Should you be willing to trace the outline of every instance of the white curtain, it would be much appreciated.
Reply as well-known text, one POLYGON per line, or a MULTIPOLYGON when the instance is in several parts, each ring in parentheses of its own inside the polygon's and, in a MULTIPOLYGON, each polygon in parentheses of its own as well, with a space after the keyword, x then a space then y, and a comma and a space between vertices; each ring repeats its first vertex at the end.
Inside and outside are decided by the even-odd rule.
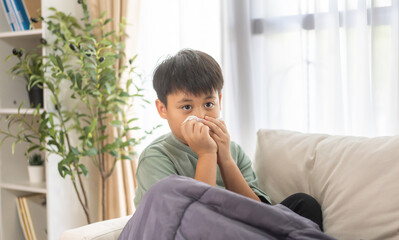
POLYGON ((243 144, 248 152, 253 153, 255 141, 251 135, 244 137, 248 132, 254 133, 254 129, 265 128, 283 129, 334 134, 370 136, 391 135, 399 133, 399 83, 398 77, 399 39, 399 0, 264 0, 242 1, 225 1, 225 12, 224 25, 225 35, 224 56, 229 55, 229 59, 224 60, 225 75, 235 75, 227 80, 232 82, 224 95, 230 95, 231 104, 228 109, 233 130, 232 135, 239 137, 236 141, 243 144), (244 56, 230 54, 243 49, 249 49, 244 56), (244 15, 249 16, 240 23, 234 22, 244 15), (245 124, 245 119, 237 121, 241 117, 249 119, 245 124), (248 84, 241 93, 241 86, 248 84))
POLYGON ((227 126, 232 140, 240 144, 245 149, 247 154, 251 156, 254 149, 256 130, 255 120, 256 116, 256 107, 254 103, 255 98, 252 96, 255 90, 254 86, 256 82, 252 81, 253 77, 253 66, 251 44, 251 33, 250 10, 249 1, 233 0, 225 0, 222 5, 223 17, 223 65, 222 67, 225 81, 224 85, 222 101, 222 114, 227 126))

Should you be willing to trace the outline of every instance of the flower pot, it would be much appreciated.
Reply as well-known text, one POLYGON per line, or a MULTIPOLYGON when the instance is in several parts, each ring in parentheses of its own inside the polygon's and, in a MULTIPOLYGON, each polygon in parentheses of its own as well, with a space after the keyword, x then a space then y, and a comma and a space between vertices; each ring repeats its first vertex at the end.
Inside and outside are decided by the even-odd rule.
POLYGON ((41 108, 43 108, 43 89, 35 85, 28 91, 30 104, 31 107, 36 108, 40 103, 41 108))
POLYGON ((33 183, 39 183, 44 181, 44 166, 42 165, 40 166, 28 166, 28 169, 29 181, 33 183))

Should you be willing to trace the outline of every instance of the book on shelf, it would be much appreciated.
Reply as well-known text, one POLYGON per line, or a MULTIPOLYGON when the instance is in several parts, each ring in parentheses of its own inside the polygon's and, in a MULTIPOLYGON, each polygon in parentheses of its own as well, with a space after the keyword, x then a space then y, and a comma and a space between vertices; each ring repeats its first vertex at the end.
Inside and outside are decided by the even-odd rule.
POLYGON ((14 23, 11 16, 10 9, 9 10, 8 5, 6 1, 7 0, 1 0, 1 4, 3 8, 4 12, 11 30, 14 31, 16 30, 14 26, 14 23))
POLYGON ((17 203, 18 213, 19 218, 22 230, 23 233, 26 240, 31 240, 32 238, 30 231, 30 228, 28 227, 28 223, 24 207, 24 204, 21 198, 18 197, 16 200, 17 203))
MULTIPOLYGON (((31 17, 38 18, 41 16, 41 0, 22 0, 24 6, 28 16, 29 21, 31 17)), ((37 22, 39 23, 32 23, 33 30, 34 29, 41 29, 41 21, 37 22)))
POLYGON ((17 20, 20 30, 29 30, 30 25, 30 21, 28 17, 27 13, 23 4, 22 0, 10 0, 12 6, 12 10, 13 10, 16 16, 17 20))
POLYGON ((31 24, 30 18, 33 17, 37 18, 41 15, 40 8, 41 4, 40 0, 1 0, 1 2, 9 24, 12 31, 20 31, 34 29, 41 29, 41 22, 31 24))
POLYGON ((3 0, 4 8, 7 8, 8 10, 9 15, 12 26, 9 26, 15 31, 19 31, 20 29, 20 25, 19 27, 15 12, 13 9, 11 2, 13 0, 3 0))
POLYGON ((17 201, 18 213, 21 226, 23 232, 26 240, 43 240, 47 239, 47 235, 46 206, 46 195, 42 194, 34 194, 30 195, 17 197, 17 201))

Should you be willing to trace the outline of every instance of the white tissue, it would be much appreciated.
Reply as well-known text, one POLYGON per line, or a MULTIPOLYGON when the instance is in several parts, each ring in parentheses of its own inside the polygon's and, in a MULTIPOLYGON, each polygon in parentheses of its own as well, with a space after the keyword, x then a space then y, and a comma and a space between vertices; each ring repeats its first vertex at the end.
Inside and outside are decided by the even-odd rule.
POLYGON ((197 120, 195 121, 201 122, 203 119, 197 117, 193 115, 191 115, 187 117, 182 123, 183 124, 188 121, 192 119, 197 120))
MULTIPOLYGON (((183 124, 188 121, 193 119, 199 122, 203 122, 201 121, 205 119, 203 119, 199 118, 193 115, 191 115, 187 117, 182 123, 183 124)), ((221 120, 222 118, 220 117, 218 118, 217 119, 217 120, 221 120)))

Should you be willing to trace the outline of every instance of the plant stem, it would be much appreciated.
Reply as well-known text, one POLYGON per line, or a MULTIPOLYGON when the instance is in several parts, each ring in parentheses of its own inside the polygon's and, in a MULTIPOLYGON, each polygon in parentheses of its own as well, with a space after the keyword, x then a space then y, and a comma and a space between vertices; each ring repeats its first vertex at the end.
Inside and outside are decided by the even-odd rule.
MULTIPOLYGON (((76 193, 79 201, 81 205, 82 206, 86 216, 87 222, 89 225, 91 222, 89 212, 89 210, 87 204, 84 204, 81 198, 80 193, 77 188, 76 184, 76 180, 75 179, 71 177, 72 182, 76 193)), ((71 173, 73 171, 72 169, 71 173)), ((79 174, 78 175, 79 177, 79 174)))
MULTIPOLYGON (((106 175, 105 164, 105 154, 103 151, 99 156, 99 168, 101 176, 102 184, 102 193, 101 191, 102 197, 101 195, 102 203, 102 216, 104 221, 106 218, 106 212, 105 210, 107 206, 106 195, 107 188, 106 185, 106 181, 107 177, 104 175, 106 175)), ((98 111, 98 116, 101 132, 101 136, 104 136, 105 132, 105 129, 103 129, 103 125, 104 127, 101 110, 100 108, 98 111)), ((101 149, 105 148, 104 147, 104 140, 100 141, 101 149)))
MULTIPOLYGON (((82 175, 78 173, 78 177, 81 189, 84 196, 85 206, 88 207, 88 200, 84 186, 81 176, 82 175)), ((74 168, 77 169, 78 169, 78 165, 77 167, 76 163, 74 163, 74 168)))
POLYGON ((108 217, 106 213, 106 207, 108 202, 106 197, 107 195, 108 188, 106 186, 107 181, 108 177, 105 177, 104 174, 101 174, 102 184, 102 215, 104 220, 106 220, 108 217))
MULTIPOLYGON (((76 169, 79 181, 79 184, 83 194, 84 200, 84 204, 81 198, 80 193, 77 188, 76 184, 75 179, 71 176, 75 190, 78 196, 80 202, 83 208, 86 215, 87 220, 89 224, 91 223, 88 208, 88 202, 86 192, 80 175, 78 171, 78 167, 74 161, 73 167, 76 169)), ((61 128, 64 129, 65 135, 67 142, 68 147, 68 151, 71 151, 72 147, 71 148, 71 143, 68 132, 66 128, 65 123, 63 116, 59 107, 56 110, 59 116, 59 118, 61 122, 61 128)), ((57 95, 53 92, 52 93, 55 99, 58 106, 60 106, 60 102, 57 95)), ((71 174, 73 174, 73 171, 71 171, 71 174)))

